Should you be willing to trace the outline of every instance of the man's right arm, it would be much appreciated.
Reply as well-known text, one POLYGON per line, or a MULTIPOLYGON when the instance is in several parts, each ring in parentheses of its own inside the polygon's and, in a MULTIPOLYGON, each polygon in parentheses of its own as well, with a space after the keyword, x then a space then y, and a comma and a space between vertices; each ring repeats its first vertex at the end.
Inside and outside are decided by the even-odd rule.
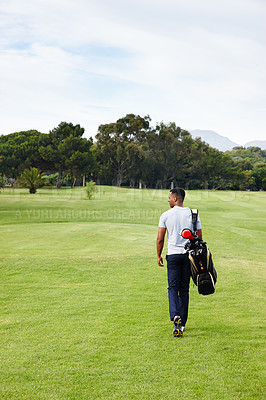
POLYGON ((160 227, 159 226, 158 232, 156 244, 157 246, 157 263, 159 266, 163 266, 163 259, 161 255, 164 245, 164 241, 166 230, 166 228, 160 227))

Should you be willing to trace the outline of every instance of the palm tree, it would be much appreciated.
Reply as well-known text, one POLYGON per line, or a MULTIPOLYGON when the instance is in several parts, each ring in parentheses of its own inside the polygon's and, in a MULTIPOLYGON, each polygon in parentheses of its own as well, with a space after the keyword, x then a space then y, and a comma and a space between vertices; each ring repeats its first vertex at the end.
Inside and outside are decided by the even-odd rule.
POLYGON ((29 188, 29 192, 32 194, 36 193, 37 189, 38 188, 47 185, 49 185, 49 182, 47 180, 47 176, 38 169, 34 167, 29 169, 25 169, 18 179, 17 185, 20 186, 29 188))

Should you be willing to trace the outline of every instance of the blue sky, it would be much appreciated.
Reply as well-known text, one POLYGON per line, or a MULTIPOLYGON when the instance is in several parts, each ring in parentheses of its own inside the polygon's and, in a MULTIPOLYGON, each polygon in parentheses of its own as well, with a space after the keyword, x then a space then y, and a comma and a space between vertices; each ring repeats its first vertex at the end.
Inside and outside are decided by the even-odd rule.
POLYGON ((153 126, 160 121, 173 122, 185 129, 211 129, 240 144, 256 139, 266 139, 266 0, 222 0, 218 2, 211 0, 108 0, 0 0, 0 46, 1 56, 0 71, 1 77, 0 104, 1 110, 0 135, 33 128, 46 133, 63 121, 78 123, 84 128, 87 137, 96 135, 99 124, 112 122, 129 113, 151 116, 153 126))

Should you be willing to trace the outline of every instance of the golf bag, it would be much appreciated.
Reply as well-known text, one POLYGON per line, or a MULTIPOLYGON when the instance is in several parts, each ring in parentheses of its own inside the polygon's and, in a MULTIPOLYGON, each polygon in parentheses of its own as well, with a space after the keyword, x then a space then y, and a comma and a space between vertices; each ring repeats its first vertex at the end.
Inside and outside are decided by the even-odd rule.
POLYGON ((192 233, 189 229, 184 229, 181 234, 185 238, 190 240, 185 246, 185 250, 186 249, 189 255, 192 279, 195 284, 198 288, 198 292, 203 295, 207 295, 211 294, 215 292, 215 286, 217 279, 217 273, 214 267, 211 253, 206 244, 203 240, 196 237, 196 225, 198 214, 198 210, 192 210, 192 219, 194 232, 192 233))

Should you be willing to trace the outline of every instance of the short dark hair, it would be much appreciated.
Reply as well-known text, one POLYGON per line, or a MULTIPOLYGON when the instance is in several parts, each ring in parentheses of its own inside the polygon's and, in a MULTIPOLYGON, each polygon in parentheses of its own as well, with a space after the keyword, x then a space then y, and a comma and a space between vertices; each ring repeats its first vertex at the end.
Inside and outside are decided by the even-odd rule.
POLYGON ((183 202, 185 198, 185 192, 182 188, 176 187, 178 188, 174 188, 170 190, 170 193, 175 194, 179 197, 179 199, 183 202))

